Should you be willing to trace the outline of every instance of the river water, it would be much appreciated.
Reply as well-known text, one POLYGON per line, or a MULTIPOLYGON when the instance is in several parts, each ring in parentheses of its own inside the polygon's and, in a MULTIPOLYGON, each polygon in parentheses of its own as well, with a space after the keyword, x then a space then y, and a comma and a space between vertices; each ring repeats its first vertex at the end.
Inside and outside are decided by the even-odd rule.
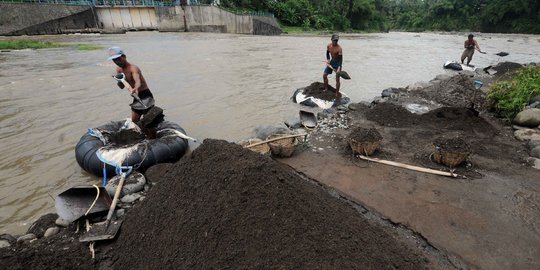
MULTIPOLYGON (((189 135, 198 139, 219 138, 235 142, 249 137, 257 125, 275 125, 298 113, 300 106, 291 102, 290 98, 295 89, 306 86, 315 81, 322 81, 326 46, 330 36, 257 36, 203 33, 132 32, 124 35, 71 35, 24 37, 38 40, 76 44, 81 43, 103 46, 102 50, 83 51, 71 47, 51 49, 0 52, 0 233, 22 234, 35 219, 45 213, 54 212, 54 196, 75 184, 100 184, 101 179, 84 172, 74 160, 74 146, 88 128, 129 117, 131 98, 125 90, 119 90, 111 77, 115 72, 114 63, 106 61, 108 46, 119 46, 123 48, 129 61, 139 66, 156 98, 157 105, 164 108, 166 119, 181 124, 189 135)), ((342 82, 342 91, 349 95, 353 101, 369 101, 387 87, 402 87, 420 81, 428 81, 441 73, 451 73, 441 67, 446 60, 459 60, 466 34, 406 33, 380 33, 373 34, 343 35, 340 41, 344 51, 344 69, 351 75, 352 80, 342 82)), ((476 37, 481 47, 487 54, 475 54, 472 64, 482 67, 502 61, 512 61, 521 63, 540 62, 539 50, 540 35, 512 35, 480 34, 476 37), (501 51, 509 52, 509 56, 502 58, 494 54, 501 51)), ((14 40, 22 37, 0 37, 0 40, 14 40)), ((333 85, 335 76, 329 78, 333 85)))

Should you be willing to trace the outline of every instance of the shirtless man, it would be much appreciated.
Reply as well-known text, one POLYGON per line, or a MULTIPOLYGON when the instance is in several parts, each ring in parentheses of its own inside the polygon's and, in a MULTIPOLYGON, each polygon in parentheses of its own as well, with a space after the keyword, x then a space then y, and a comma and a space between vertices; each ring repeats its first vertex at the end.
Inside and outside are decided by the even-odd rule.
POLYGON ((465 49, 461 57, 461 62, 463 65, 465 58, 468 58, 467 63, 467 65, 469 65, 472 59, 472 57, 475 51, 475 49, 479 51, 480 53, 484 53, 480 50, 480 48, 477 41, 473 39, 474 35, 470 34, 469 36, 468 34, 468 38, 464 43, 464 47, 465 49))
POLYGON ((327 61, 326 62, 326 67, 323 74, 323 79, 324 83, 325 91, 328 90, 328 75, 333 73, 332 72, 336 72, 336 97, 340 97, 342 95, 339 93, 340 85, 340 76, 337 75, 337 72, 341 71, 342 67, 342 59, 343 61, 342 49, 340 45, 338 45, 339 36, 335 33, 331 38, 331 43, 327 45, 326 56, 327 61))
MULTIPOLYGON (((139 121, 140 117, 153 107, 154 103, 153 95, 150 91, 139 67, 128 62, 122 49, 118 47, 112 47, 108 49, 109 56, 108 60, 112 60, 117 66, 116 73, 124 73, 126 82, 130 84, 131 87, 130 92, 133 94, 137 94, 144 105, 142 104, 134 98, 132 103, 130 104, 132 112, 131 117, 132 121, 136 123, 139 121)), ((125 87, 122 82, 118 82, 118 86, 122 89, 125 87)))

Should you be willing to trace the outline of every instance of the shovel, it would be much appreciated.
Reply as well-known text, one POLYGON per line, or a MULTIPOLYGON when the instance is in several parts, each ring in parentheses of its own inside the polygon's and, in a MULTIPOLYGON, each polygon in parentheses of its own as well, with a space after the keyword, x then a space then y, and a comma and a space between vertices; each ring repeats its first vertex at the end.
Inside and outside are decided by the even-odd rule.
POLYGON ((340 71, 335 71, 337 70, 333 67, 327 62, 326 61, 326 65, 333 70, 336 74, 338 76, 344 79, 348 80, 352 79, 351 78, 347 72, 342 70, 340 71))
POLYGON ((107 217, 105 221, 93 224, 90 230, 81 237, 79 239, 80 242, 84 242, 104 240, 113 239, 116 235, 121 225, 122 220, 116 220, 111 223, 112 216, 121 193, 125 179, 129 173, 131 173, 133 166, 126 167, 122 167, 118 170, 127 169, 127 172, 121 172, 121 176, 112 202, 108 212, 107 217))
POLYGON ((96 214, 104 212, 109 209, 112 200, 104 187, 81 186, 71 188, 59 194, 55 200, 55 206, 58 216, 62 219, 70 223, 80 218, 85 215, 96 214))
POLYGON ((124 85, 130 93, 132 97, 136 100, 146 109, 148 108, 142 101, 139 97, 138 94, 132 91, 133 90, 131 86, 125 79, 125 75, 124 73, 120 73, 114 76, 113 77, 113 78, 124 85))
POLYGON ((479 116, 479 111, 478 111, 474 108, 475 106, 475 102, 476 94, 483 85, 483 82, 478 80, 475 80, 473 83, 475 89, 474 92, 472 102, 469 108, 468 109, 473 112, 474 116, 479 116))
POLYGON ((317 119, 314 113, 309 112, 301 110, 299 111, 299 115, 302 125, 307 128, 316 128, 317 126, 317 119))

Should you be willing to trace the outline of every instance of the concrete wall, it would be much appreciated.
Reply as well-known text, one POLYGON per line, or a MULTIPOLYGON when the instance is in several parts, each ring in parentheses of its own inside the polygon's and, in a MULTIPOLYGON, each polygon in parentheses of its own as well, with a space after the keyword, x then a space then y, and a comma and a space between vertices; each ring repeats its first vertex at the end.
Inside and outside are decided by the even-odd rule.
POLYGON ((57 34, 67 32, 70 30, 92 28, 97 28, 97 21, 92 7, 86 6, 35 4, 20 4, 0 3, 0 35, 26 35, 49 34, 57 34))
POLYGON ((24 4, 10 4, 0 3, 0 35, 47 34, 69 33, 90 28, 95 29, 99 28, 105 32, 111 33, 115 30, 145 30, 176 31, 209 32, 267 35, 279 35, 281 30, 275 19, 270 17, 243 15, 236 15, 215 6, 186 6, 184 10, 180 6, 168 7, 108 7, 104 6, 96 7, 68 5, 24 4))
POLYGON ((96 7, 95 9, 100 28, 105 29, 115 29, 138 30, 153 30, 158 29, 158 21, 154 7, 96 7))

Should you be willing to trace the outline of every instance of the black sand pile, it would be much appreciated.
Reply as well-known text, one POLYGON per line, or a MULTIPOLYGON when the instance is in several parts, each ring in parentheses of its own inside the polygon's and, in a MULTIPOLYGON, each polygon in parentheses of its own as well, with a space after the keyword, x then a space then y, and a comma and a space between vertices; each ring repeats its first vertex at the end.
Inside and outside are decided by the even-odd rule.
POLYGON ((353 129, 350 133, 349 138, 354 140, 358 142, 374 142, 382 140, 383 138, 379 132, 374 128, 366 128, 358 127, 353 129))
POLYGON ((150 170, 146 173, 149 179, 159 179, 159 183, 151 190, 146 200, 131 210, 125 221, 115 249, 114 269, 269 269, 381 269, 385 268, 416 269, 425 268, 425 259, 411 250, 384 229, 363 218, 349 203, 334 197, 320 187, 301 178, 289 169, 268 158, 225 141, 207 139, 191 156, 183 158, 179 163, 163 166, 158 170, 150 170))
POLYGON ((329 84, 327 89, 329 90, 325 91, 324 83, 320 82, 315 82, 310 85, 304 88, 303 92, 302 93, 307 96, 311 96, 317 98, 328 101, 333 101, 336 97, 336 89, 329 84))

